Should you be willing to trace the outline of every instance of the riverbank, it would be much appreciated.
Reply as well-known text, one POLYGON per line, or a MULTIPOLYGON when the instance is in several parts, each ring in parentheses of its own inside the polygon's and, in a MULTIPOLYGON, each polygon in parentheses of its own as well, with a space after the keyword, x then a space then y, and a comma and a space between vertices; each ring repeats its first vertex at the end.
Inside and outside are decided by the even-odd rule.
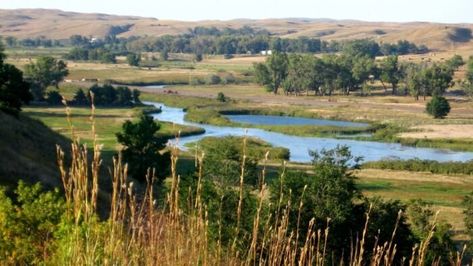
MULTIPOLYGON (((352 115, 345 116, 340 113, 333 115, 323 115, 325 112, 316 112, 304 105, 283 106, 277 103, 273 105, 264 105, 245 100, 230 100, 226 102, 221 102, 214 98, 178 95, 171 95, 160 93, 154 93, 144 92, 141 97, 146 101, 160 102, 170 106, 180 107, 187 111, 186 120, 201 124, 209 124, 219 126, 255 128, 297 136, 310 137, 325 137, 341 139, 348 139, 394 143, 415 147, 447 149, 455 151, 473 151, 473 139, 433 139, 405 137, 401 134, 420 131, 413 126, 414 124, 439 123, 441 127, 447 120, 437 121, 426 116, 421 118, 415 116, 407 117, 400 114, 400 120, 357 119, 352 115), (298 126, 292 125, 284 126, 262 125, 234 123, 224 116, 227 114, 240 114, 273 115, 325 119, 331 119, 343 121, 371 123, 368 127, 364 128, 321 126, 298 126)), ((462 119, 455 119, 454 123, 470 123, 470 120, 462 119)), ((354 109, 354 113, 360 112, 354 109)))

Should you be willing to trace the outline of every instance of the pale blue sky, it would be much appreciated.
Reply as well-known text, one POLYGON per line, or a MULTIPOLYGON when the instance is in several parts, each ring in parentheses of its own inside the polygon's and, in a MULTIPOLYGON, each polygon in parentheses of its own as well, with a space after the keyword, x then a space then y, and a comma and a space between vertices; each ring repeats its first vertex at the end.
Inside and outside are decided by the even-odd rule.
POLYGON ((51 8, 81 12, 96 12, 112 14, 144 16, 162 19, 192 20, 215 19, 225 20, 237 18, 281 18, 294 17, 317 18, 352 19, 371 21, 394 21, 398 22, 421 21, 426 21, 452 23, 473 23, 473 0, 327 0, 125 0, 0 0, 0 8, 51 8))

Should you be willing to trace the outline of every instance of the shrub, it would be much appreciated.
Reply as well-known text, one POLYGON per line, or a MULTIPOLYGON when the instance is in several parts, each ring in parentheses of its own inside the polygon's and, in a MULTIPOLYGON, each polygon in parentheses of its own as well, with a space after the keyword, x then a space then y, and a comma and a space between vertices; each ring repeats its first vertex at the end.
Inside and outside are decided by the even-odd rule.
POLYGON ((427 113, 431 115, 435 118, 444 118, 450 111, 450 106, 448 102, 444 97, 438 96, 434 96, 431 100, 431 101, 427 103, 426 108, 427 113))
POLYGON ((4 189, 0 189, 0 260, 3 263, 8 262, 13 265, 24 265, 39 264, 50 256, 53 251, 54 234, 57 230, 65 210, 65 206, 58 189, 48 192, 43 191, 40 184, 29 186, 20 181, 17 188, 14 193, 17 200, 14 201, 7 197, 4 189))
POLYGON ((49 105, 61 105, 63 96, 56 90, 51 90, 53 91, 48 91, 47 94, 46 101, 47 101, 49 105))
POLYGON ((221 78, 217 75, 210 75, 207 80, 207 84, 211 85, 220 84, 221 82, 221 78))
POLYGON ((227 100, 226 96, 221 92, 219 92, 217 96, 217 100, 221 102, 226 102, 227 100))

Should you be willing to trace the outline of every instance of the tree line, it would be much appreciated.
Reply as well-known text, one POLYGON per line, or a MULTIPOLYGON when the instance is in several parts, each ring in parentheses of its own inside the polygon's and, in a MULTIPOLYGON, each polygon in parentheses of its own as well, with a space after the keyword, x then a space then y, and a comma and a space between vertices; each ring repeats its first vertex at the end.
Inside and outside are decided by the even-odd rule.
POLYGON ((320 58, 309 55, 275 53, 267 58, 266 62, 254 64, 255 78, 258 83, 265 86, 268 90, 276 94, 281 89, 287 94, 299 95, 303 93, 309 94, 311 92, 317 95, 331 95, 336 91, 347 95, 355 91, 359 91, 363 94, 369 94, 373 87, 373 82, 378 79, 386 91, 390 88, 393 94, 411 95, 417 99, 421 96, 442 95, 453 83, 453 77, 454 71, 464 64, 463 59, 457 55, 443 63, 423 64, 401 64, 397 55, 388 56, 377 62, 369 47, 361 46, 347 46, 340 55, 325 55, 320 58), (405 86, 399 91, 400 84, 405 86))
POLYGON ((114 35, 109 35, 102 39, 90 38, 78 35, 70 36, 69 44, 75 47, 67 56, 71 60, 102 60, 90 55, 90 51, 96 51, 118 55, 125 55, 131 52, 159 52, 163 54, 172 53, 192 53, 198 57, 204 54, 221 54, 225 55, 240 54, 256 54, 268 50, 289 53, 332 53, 339 52, 350 47, 364 47, 372 56, 389 55, 400 55, 425 53, 430 50, 424 45, 420 46, 402 39, 396 43, 378 43, 369 39, 338 41, 324 41, 318 38, 300 37, 294 39, 275 37, 265 30, 258 30, 247 26, 239 29, 224 28, 220 29, 213 27, 198 27, 191 29, 186 33, 178 35, 166 35, 158 37, 140 37, 134 36, 127 38, 119 38, 114 35))

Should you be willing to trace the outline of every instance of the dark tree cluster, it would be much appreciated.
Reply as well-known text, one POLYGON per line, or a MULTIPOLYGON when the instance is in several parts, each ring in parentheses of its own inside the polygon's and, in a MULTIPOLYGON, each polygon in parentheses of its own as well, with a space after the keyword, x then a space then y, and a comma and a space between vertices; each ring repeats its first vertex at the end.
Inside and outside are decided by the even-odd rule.
POLYGON ((23 47, 35 48, 38 47, 63 47, 65 44, 61 41, 60 40, 48 39, 44 37, 32 38, 18 39, 12 36, 8 36, 4 38, 4 42, 8 48, 23 47))
POLYGON ((17 115, 20 110, 22 105, 29 102, 32 98, 29 90, 30 88, 30 84, 24 80, 22 72, 14 66, 6 63, 4 61, 6 57, 3 52, 3 48, 0 43, 0 110, 10 114, 17 115))
POLYGON ((99 61, 103 63, 116 63, 116 54, 113 53, 106 49, 102 48, 81 48, 77 47, 72 49, 69 53, 65 55, 65 58, 71 60, 80 60, 89 61, 87 60, 95 61, 99 61))
POLYGON ((94 85, 88 90, 86 94, 83 89, 78 89, 75 94, 71 103, 71 104, 80 106, 89 105, 92 103, 91 94, 93 94, 93 101, 94 105, 99 106, 131 106, 140 105, 141 103, 140 98, 139 100, 140 93, 137 89, 131 90, 127 87, 122 86, 116 87, 106 84, 102 86, 94 85))

